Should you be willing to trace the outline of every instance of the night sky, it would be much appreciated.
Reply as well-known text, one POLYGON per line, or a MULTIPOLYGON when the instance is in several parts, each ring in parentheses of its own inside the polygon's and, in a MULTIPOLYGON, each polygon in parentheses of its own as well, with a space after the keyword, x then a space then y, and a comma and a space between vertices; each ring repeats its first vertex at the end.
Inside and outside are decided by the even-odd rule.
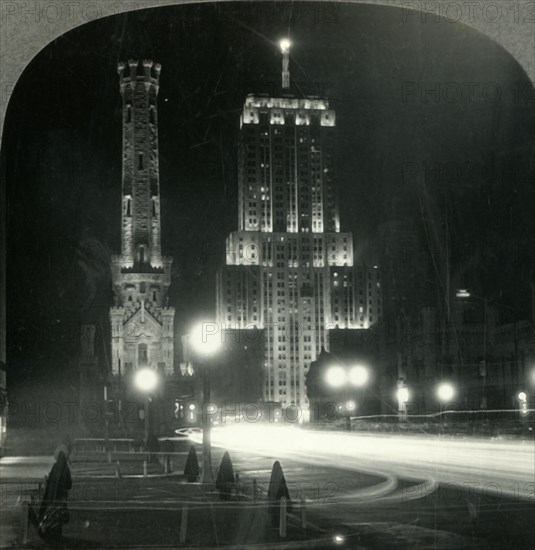
POLYGON ((326 94, 337 112, 342 230, 353 230, 359 263, 375 261, 374 241, 382 224, 395 219, 410 219, 421 232, 421 204, 432 216, 432 225, 440 235, 447 212, 453 260, 461 281, 478 293, 508 303, 519 318, 527 317, 535 235, 533 177, 535 102, 528 79, 510 56, 490 40, 461 25, 412 18, 403 23, 399 9, 330 4, 255 4, 180 6, 140 11, 96 21, 67 33, 41 51, 24 72, 12 96, 6 116, 1 165, 7 183, 8 211, 8 384, 14 394, 34 384, 76 385, 80 322, 100 319, 104 327, 112 297, 108 255, 120 252, 121 145, 121 104, 116 67, 119 60, 150 58, 162 64, 159 104, 159 130, 163 252, 176 258, 169 302, 176 307, 176 335, 180 335, 198 315, 213 315, 215 300, 215 270, 224 258, 225 235, 237 227, 236 140, 240 109, 247 92, 275 92, 280 82, 280 54, 275 42, 288 34, 293 43, 290 74, 301 92, 326 94), (422 96, 422 83, 440 88, 439 96, 422 96), (478 83, 471 99, 466 82, 478 83), (436 169, 423 178, 423 166, 436 169))

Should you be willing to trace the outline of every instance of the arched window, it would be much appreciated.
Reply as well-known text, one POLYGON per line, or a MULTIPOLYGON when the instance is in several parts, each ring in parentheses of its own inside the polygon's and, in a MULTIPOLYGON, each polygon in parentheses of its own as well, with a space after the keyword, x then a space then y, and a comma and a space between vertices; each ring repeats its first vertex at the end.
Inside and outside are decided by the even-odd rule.
POLYGON ((144 366, 148 364, 148 354, 147 345, 143 343, 142 343, 138 345, 138 365, 140 366, 144 366))

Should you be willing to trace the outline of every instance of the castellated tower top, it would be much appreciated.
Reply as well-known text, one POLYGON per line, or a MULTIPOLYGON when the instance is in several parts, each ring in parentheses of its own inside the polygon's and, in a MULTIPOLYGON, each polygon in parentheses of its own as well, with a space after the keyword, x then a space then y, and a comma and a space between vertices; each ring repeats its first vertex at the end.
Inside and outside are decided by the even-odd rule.
POLYGON ((120 85, 121 93, 123 93, 126 86, 129 85, 133 88, 138 83, 143 83, 147 85, 152 85, 155 87, 157 93, 159 86, 159 81, 161 70, 161 65, 150 60, 143 60, 140 64, 139 60, 134 60, 130 59, 127 64, 123 62, 119 62, 117 68, 120 79, 120 85))
POLYGON ((123 153, 122 190, 123 202, 122 225, 122 269, 146 273, 147 271, 164 269, 164 260, 161 253, 160 190, 159 177, 158 122, 157 98, 161 66, 150 60, 128 60, 128 66, 124 62, 118 64, 118 70, 123 107, 123 153))

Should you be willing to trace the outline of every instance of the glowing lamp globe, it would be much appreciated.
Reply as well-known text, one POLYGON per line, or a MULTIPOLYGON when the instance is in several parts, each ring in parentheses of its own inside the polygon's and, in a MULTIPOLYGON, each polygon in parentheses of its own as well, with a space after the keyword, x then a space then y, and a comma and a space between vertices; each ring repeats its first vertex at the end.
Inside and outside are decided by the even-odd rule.
POLYGON ((362 366, 358 365, 351 368, 349 374, 349 380, 352 385, 357 386, 361 386, 365 385, 368 379, 368 372, 366 368, 362 366))
POLYGON ((221 335, 215 323, 200 323, 192 329, 189 335, 189 342, 196 353, 207 356, 215 354, 221 347, 221 335))
POLYGON ((409 398, 409 391, 407 387, 399 387, 397 391, 398 402, 402 404, 408 402, 409 398))
POLYGON ((526 401, 527 399, 527 394, 524 392, 522 391, 518 393, 518 396, 517 396, 520 401, 526 401))
POLYGON ((346 376, 345 372, 343 368, 338 366, 333 366, 328 369, 326 373, 326 381, 329 386, 336 388, 343 386, 346 380, 346 376))
POLYGON ((157 385, 158 379, 156 372, 152 369, 148 368, 138 369, 135 375, 134 382, 137 388, 145 392, 149 392, 154 390, 157 385))
POLYGON ((450 401, 455 395, 455 391, 452 385, 448 383, 443 383, 438 386, 437 391, 437 395, 440 400, 444 402, 450 401))

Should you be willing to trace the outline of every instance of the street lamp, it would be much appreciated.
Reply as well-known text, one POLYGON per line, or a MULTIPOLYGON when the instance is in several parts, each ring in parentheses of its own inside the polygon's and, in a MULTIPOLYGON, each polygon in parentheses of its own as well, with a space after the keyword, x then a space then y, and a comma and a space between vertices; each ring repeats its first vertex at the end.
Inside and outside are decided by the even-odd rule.
POLYGON ((364 366, 358 365, 351 368, 349 372, 349 380, 350 384, 355 386, 360 387, 365 385, 368 379, 368 371, 364 366))
POLYGON ((437 390, 437 396, 440 401, 447 403, 451 401, 455 394, 455 390, 451 383, 443 382, 438 385, 437 390))
MULTIPOLYGON (((437 387, 436 394, 440 402, 444 403, 446 406, 452 400, 455 395, 455 389, 451 383, 445 382, 441 382, 437 387)), ((444 418, 442 415, 442 407, 440 407, 441 419, 441 425, 442 431, 444 428, 444 418)))
POLYGON ((347 376, 345 371, 342 367, 338 366, 333 366, 328 369, 326 373, 326 381, 328 385, 334 388, 339 388, 343 386, 346 382, 347 376))
POLYGON ((350 385, 358 387, 361 387, 365 385, 369 377, 367 368, 361 365, 352 366, 349 370, 345 369, 341 366, 336 365, 328 368, 326 372, 325 378, 328 385, 334 388, 340 388, 344 386, 350 385))
MULTIPOLYGON (((349 368, 345 368, 339 365, 333 365, 326 370, 325 376, 325 380, 328 385, 333 388, 338 389, 344 388, 346 400, 345 409, 348 413, 347 420, 347 429, 351 430, 350 419, 350 413, 356 409, 356 402, 352 400, 348 399, 348 389, 350 386, 361 387, 367 383, 369 376, 368 369, 362 365, 356 365, 349 368)), ((341 405, 338 410, 342 410, 341 405)))
POLYGON ((397 394, 398 406, 398 418, 399 422, 403 422, 407 420, 407 404, 409 400, 409 390, 405 384, 404 380, 399 380, 397 384, 398 384, 397 394))
POLYGON ((137 370, 134 377, 134 383, 137 388, 145 394, 144 424, 145 444, 148 445, 149 441, 150 422, 149 419, 149 399, 150 394, 156 387, 158 383, 158 378, 156 372, 150 368, 146 367, 137 370))
POLYGON ((522 417, 526 417, 528 413, 528 409, 527 396, 526 392, 522 391, 521 391, 517 394, 517 398, 519 402, 520 406, 520 413, 522 417))
POLYGON ((213 484, 213 479, 211 465, 211 421, 207 411, 213 412, 210 402, 210 371, 206 364, 206 360, 220 349, 221 345, 221 339, 214 323, 200 323, 193 328, 189 335, 188 341, 195 353, 201 365, 201 372, 203 383, 203 408, 202 413, 203 435, 202 446, 203 444, 203 459, 202 480, 203 485, 208 483, 213 484))

